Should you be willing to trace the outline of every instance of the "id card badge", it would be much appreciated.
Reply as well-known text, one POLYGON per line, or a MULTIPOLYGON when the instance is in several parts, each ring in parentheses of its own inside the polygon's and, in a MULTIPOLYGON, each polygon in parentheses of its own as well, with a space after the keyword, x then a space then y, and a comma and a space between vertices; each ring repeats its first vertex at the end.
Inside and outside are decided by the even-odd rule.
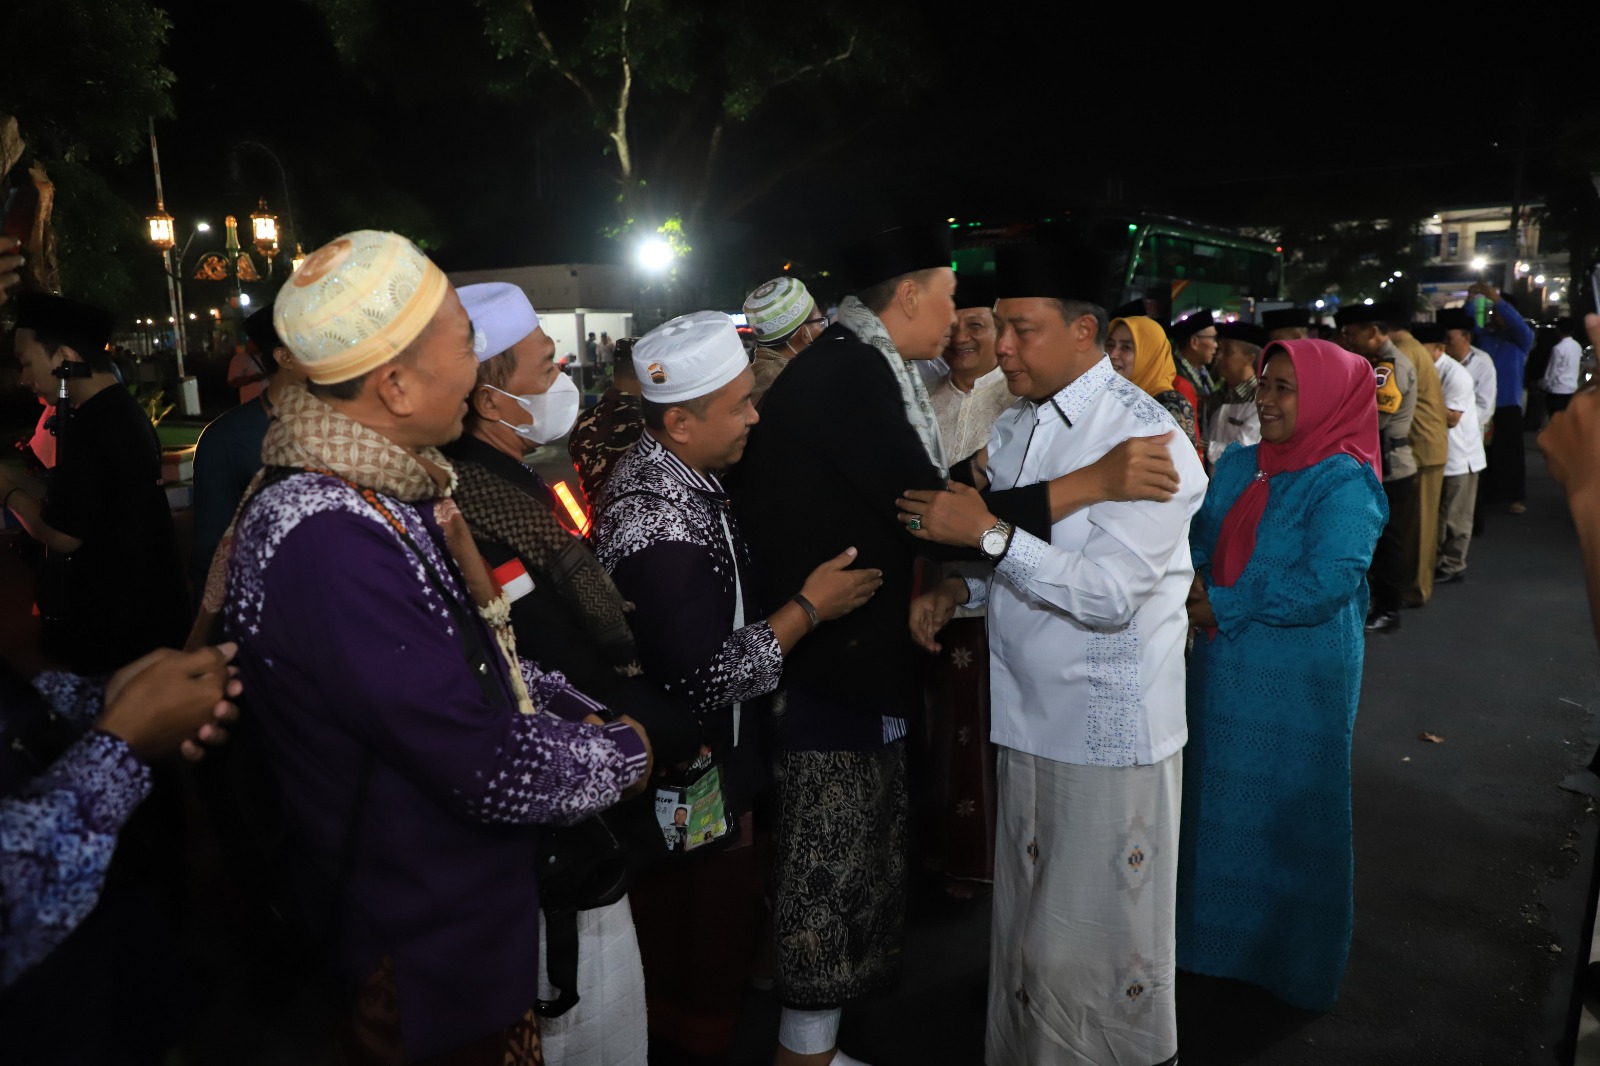
POLYGON ((714 841, 728 833, 729 829, 719 767, 713 767, 683 791, 689 806, 686 850, 691 850, 714 841))
POLYGON ((656 816, 668 851, 682 853, 686 848, 690 809, 683 790, 670 787, 656 788, 655 796, 656 816))

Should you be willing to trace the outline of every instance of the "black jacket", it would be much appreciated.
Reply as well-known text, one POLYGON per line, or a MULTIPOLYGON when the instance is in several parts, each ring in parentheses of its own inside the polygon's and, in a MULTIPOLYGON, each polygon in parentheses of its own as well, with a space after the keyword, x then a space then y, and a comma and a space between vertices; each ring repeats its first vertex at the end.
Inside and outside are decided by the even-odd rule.
POLYGON ((895 500, 906 489, 939 489, 945 486, 905 416, 899 387, 879 352, 836 324, 791 362, 767 393, 745 454, 728 480, 738 518, 753 554, 764 613, 769 614, 798 592, 814 568, 852 545, 858 549, 856 567, 883 569, 884 584, 867 604, 841 619, 825 623, 788 654, 783 682, 871 715, 908 715, 918 704, 918 650, 909 637, 908 616, 917 556, 939 559, 976 558, 975 553, 919 541, 898 521, 895 500))

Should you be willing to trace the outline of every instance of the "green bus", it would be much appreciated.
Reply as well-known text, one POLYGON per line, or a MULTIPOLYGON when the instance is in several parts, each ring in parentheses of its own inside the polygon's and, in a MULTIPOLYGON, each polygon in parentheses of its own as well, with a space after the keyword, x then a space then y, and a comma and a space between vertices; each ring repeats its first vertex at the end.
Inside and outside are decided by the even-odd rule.
POLYGON ((1141 298, 1154 302, 1170 320, 1198 308, 1249 315, 1252 302, 1281 301, 1284 291, 1283 250, 1279 245, 1220 227, 1147 212, 1074 213, 1033 222, 992 225, 975 221, 950 220, 955 249, 953 266, 959 274, 993 273, 995 246, 1026 242, 1049 233, 1089 245, 1105 253, 1114 278, 1108 300, 1112 305, 1141 298))

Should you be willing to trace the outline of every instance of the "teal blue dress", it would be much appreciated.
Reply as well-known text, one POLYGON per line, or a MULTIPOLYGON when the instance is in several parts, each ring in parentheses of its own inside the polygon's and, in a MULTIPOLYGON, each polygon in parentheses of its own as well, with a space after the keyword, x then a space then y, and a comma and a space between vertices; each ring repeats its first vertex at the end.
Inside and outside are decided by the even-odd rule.
POLYGON ((1188 669, 1188 725, 1180 841, 1177 928, 1178 966, 1190 972, 1245 980, 1304 1010, 1331 1010, 1345 969, 1353 923, 1353 855, 1350 777, 1351 743, 1361 681, 1368 593, 1366 573, 1388 514, 1386 498, 1372 469, 1343 454, 1274 478, 1250 563, 1231 588, 1212 586, 1210 565, 1224 517, 1257 472, 1257 446, 1233 446, 1221 457, 1191 532, 1192 561, 1206 583, 1219 628, 1214 639, 1198 634, 1188 669))

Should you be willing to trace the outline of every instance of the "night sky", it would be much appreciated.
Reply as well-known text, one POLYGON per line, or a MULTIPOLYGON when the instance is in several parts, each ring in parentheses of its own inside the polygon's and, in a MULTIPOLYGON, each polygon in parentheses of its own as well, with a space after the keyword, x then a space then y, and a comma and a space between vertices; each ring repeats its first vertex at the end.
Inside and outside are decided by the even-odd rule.
MULTIPOLYGON (((914 55, 912 89, 849 92, 798 85, 781 92, 747 125, 729 134, 712 203, 742 202, 688 235, 710 268, 732 284, 768 277, 787 260, 803 271, 864 230, 911 219, 1021 220, 1108 200, 1220 223, 1270 225, 1314 215, 1360 217, 1511 200, 1517 145, 1525 138, 1527 195, 1537 200, 1544 184, 1582 177, 1574 155, 1596 144, 1596 106, 1579 63, 1538 61, 1531 26, 1525 71, 1503 55, 1508 41, 1464 43, 1423 27, 1363 26, 1348 18, 1311 31, 1259 24, 1237 10, 1199 25, 1198 14, 1082 13, 1032 14, 1031 4, 908 5, 904 27, 914 55), (773 153, 803 160, 803 166, 767 185, 773 153)), ((500 70, 476 9, 462 0, 401 0, 383 5, 392 20, 380 62, 355 65, 340 58, 322 15, 299 0, 266 0, 248 5, 165 0, 174 24, 165 62, 176 74, 174 120, 158 124, 168 207, 183 225, 231 212, 244 219, 263 195, 287 225, 283 183, 270 159, 240 142, 264 143, 283 160, 298 235, 308 249, 352 227, 398 228, 422 239, 447 270, 621 257, 627 249, 601 236, 615 192, 601 134, 584 124, 576 91, 551 79, 532 102, 488 101, 461 72, 500 70)), ((132 203, 153 202, 148 157, 108 175, 132 203)), ((646 136, 669 115, 642 106, 633 119, 646 136)))

